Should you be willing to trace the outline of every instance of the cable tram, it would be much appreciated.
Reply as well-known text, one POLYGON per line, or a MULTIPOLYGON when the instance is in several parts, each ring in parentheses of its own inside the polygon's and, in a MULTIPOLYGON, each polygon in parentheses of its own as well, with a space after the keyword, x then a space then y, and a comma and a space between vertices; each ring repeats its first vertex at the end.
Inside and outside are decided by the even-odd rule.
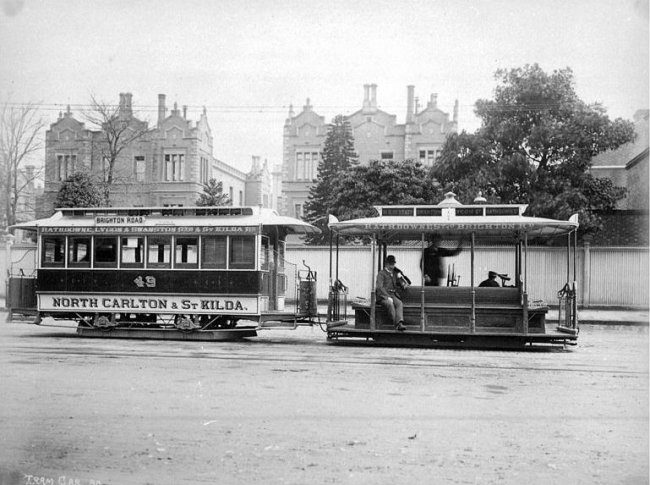
POLYGON ((320 231, 316 227, 296 219, 280 216, 273 210, 256 207, 155 207, 151 208, 79 208, 59 209, 52 217, 15 226, 19 228, 37 231, 38 263, 36 290, 38 324, 47 317, 78 322, 77 333, 86 336, 200 340, 220 340, 255 336, 257 328, 309 324, 317 312, 315 302, 315 274, 310 271, 304 278, 295 266, 285 261, 285 240, 288 234, 306 234, 320 231), (295 308, 286 308, 285 299, 292 287, 302 295, 288 295, 297 302, 295 308))
MULTIPOLYGON (((528 205, 492 205, 477 203, 465 206, 455 199, 455 194, 449 192, 441 203, 431 206, 378 206, 376 217, 339 221, 331 215, 329 226, 336 236, 336 248, 340 237, 370 238, 372 266, 366 270, 372 288, 368 299, 352 303, 353 318, 348 318, 346 310, 347 293, 335 276, 331 276, 327 329, 328 339, 334 342, 365 341, 388 344, 433 346, 515 348, 537 345, 575 345, 578 337, 578 322, 576 292, 576 270, 577 214, 567 221, 523 216, 528 205), (559 324, 550 331, 546 325, 547 305, 528 294, 528 244, 557 237, 567 238, 566 283, 560 292, 559 324), (376 283, 392 250, 410 245, 418 247, 419 263, 412 261, 402 274, 411 274, 412 284, 404 283, 400 289, 403 320, 397 329, 389 310, 378 302, 376 283), (469 277, 460 278, 450 263, 446 285, 441 281, 432 281, 426 271, 431 254, 436 252, 434 240, 463 241, 470 251, 469 277), (491 283, 491 287, 478 286, 477 267, 489 267, 490 261, 476 262, 475 250, 478 245, 507 245, 512 258, 513 278, 494 270, 494 275, 502 277, 502 283, 491 283)), ((333 249, 337 256, 331 260, 330 274, 339 275, 337 250, 333 249)))

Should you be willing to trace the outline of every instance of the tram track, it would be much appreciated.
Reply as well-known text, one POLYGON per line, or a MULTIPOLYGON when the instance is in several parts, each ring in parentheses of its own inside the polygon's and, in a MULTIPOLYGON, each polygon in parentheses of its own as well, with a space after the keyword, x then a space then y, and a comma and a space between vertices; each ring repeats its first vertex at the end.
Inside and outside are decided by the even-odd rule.
POLYGON ((164 352, 160 350, 103 348, 91 350, 74 347, 62 347, 14 345, 4 347, 5 357, 13 358, 28 356, 37 357, 41 360, 49 356, 56 357, 65 356, 73 358, 88 357, 103 359, 195 359, 221 361, 238 361, 256 363, 280 363, 284 365, 333 366, 384 366, 414 368, 444 368, 539 372, 582 373, 639 376, 647 376, 649 371, 642 369, 596 367, 574 362, 567 362, 565 366, 544 367, 544 361, 535 366, 520 365, 520 353, 477 350, 455 350, 439 349, 447 356, 451 353, 460 352, 471 361, 488 355, 490 362, 461 362, 419 355, 406 357, 394 355, 374 355, 366 349, 365 353, 351 359, 349 353, 343 355, 330 350, 334 348, 318 345, 319 349, 328 348, 326 353, 287 352, 287 345, 283 344, 281 353, 277 355, 266 355, 257 351, 243 351, 239 349, 232 349, 232 345, 227 349, 213 347, 209 350, 188 348, 164 352), (494 362, 494 358, 505 358, 508 362, 494 362))

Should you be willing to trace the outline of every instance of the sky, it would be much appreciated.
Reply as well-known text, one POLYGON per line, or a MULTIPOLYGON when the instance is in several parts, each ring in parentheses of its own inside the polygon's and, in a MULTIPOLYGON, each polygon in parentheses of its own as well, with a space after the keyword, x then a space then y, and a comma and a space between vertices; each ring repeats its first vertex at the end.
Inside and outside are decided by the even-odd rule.
POLYGON ((433 92, 438 94, 438 107, 451 114, 456 98, 459 102, 459 128, 472 132, 480 126, 472 110, 477 99, 491 99, 496 86, 495 71, 537 63, 547 72, 568 67, 574 72, 577 93, 585 103, 601 102, 610 117, 631 119, 636 110, 648 108, 649 21, 647 0, 332 0, 317 2, 291 0, 0 0, 0 103, 36 103, 48 127, 68 103, 79 120, 92 95, 103 101, 117 104, 120 92, 132 92, 135 113, 152 124, 156 122, 158 93, 167 94, 167 107, 188 105, 188 118, 196 121, 205 105, 214 140, 214 157, 247 172, 254 154, 274 165, 282 162, 282 134, 290 103, 298 113, 309 97, 314 110, 329 121, 337 114, 351 114, 362 106, 364 84, 377 84, 378 106, 405 122, 407 85, 413 85, 422 108, 433 92))

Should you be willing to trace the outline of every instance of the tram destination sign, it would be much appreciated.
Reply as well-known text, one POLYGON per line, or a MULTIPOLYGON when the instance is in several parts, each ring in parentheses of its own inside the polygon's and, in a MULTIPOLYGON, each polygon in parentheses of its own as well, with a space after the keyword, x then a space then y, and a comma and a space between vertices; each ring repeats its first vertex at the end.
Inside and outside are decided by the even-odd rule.
POLYGON ((68 234, 80 234, 84 233, 105 234, 188 234, 255 234, 259 231, 257 226, 144 226, 122 225, 99 225, 95 226, 73 226, 41 227, 41 233, 68 234))
POLYGON ((222 295, 208 297, 200 296, 136 295, 76 294, 39 294, 39 311, 59 311, 92 312, 157 313, 167 313, 208 314, 221 313, 251 315, 257 314, 259 309, 257 297, 222 295))

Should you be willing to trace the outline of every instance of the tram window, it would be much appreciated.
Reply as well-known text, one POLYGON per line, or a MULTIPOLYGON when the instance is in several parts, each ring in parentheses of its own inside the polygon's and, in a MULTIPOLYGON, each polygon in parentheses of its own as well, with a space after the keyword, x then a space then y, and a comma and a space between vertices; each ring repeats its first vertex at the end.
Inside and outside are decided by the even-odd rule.
POLYGON ((148 257, 147 261, 149 267, 164 267, 169 268, 171 265, 171 237, 159 236, 161 237, 149 237, 148 242, 148 257))
POLYGON ((65 251, 65 237, 59 236, 61 237, 44 237, 43 242, 42 265, 45 267, 64 267, 65 251))
POLYGON ((68 241, 68 266, 73 267, 90 267, 91 237, 70 237, 68 241))
POLYGON ((202 239, 202 268, 222 269, 226 268, 227 256, 227 238, 224 236, 204 236, 202 239))
POLYGON ((229 267, 233 269, 255 269, 255 237, 239 236, 233 236, 230 241, 230 262, 229 267))
POLYGON ((122 267, 143 267, 144 263, 144 237, 123 237, 121 240, 121 263, 122 267))
POLYGON ((118 237, 95 237, 94 258, 95 267, 102 267, 106 268, 117 267, 117 253, 118 237))
POLYGON ((175 266, 183 268, 198 268, 198 237, 177 237, 175 244, 175 266))

